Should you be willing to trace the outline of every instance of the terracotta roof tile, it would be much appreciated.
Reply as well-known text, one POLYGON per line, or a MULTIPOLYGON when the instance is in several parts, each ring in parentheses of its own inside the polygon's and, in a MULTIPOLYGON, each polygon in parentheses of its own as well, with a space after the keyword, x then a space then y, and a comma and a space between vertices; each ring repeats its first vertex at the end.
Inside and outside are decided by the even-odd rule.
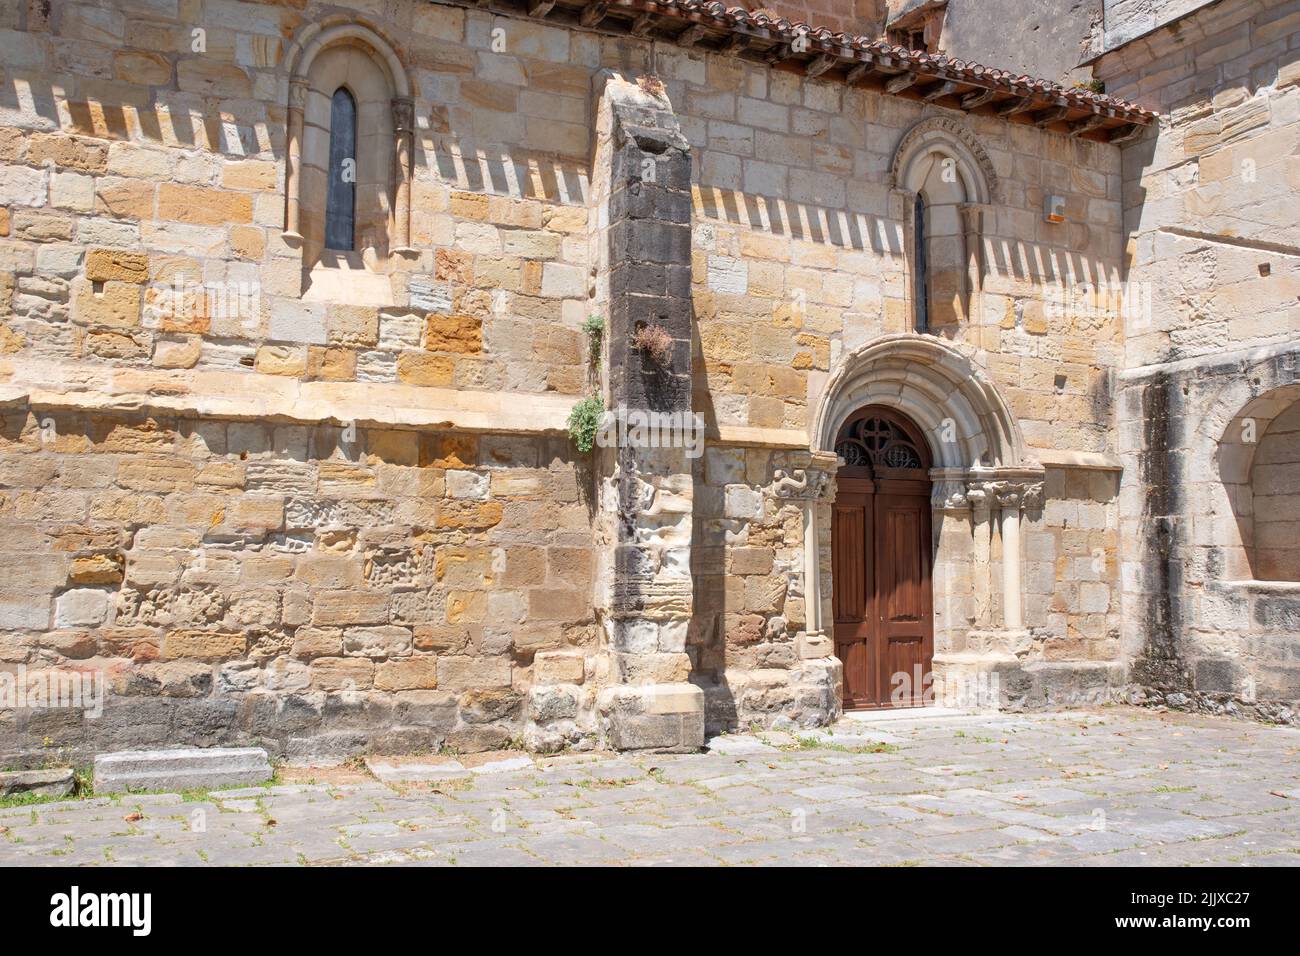
POLYGON ((609 6, 701 23, 727 29, 745 28, 755 31, 766 31, 778 39, 788 42, 802 35, 809 39, 809 52, 838 54, 851 64, 848 52, 890 57, 915 73, 961 81, 1014 94, 1056 97, 1061 104, 1082 109, 1113 111, 1129 122, 1148 124, 1156 119, 1153 112, 1128 101, 1080 88, 1065 87, 1052 81, 896 46, 876 37, 838 33, 800 21, 792 21, 712 0, 613 0, 609 6))
POLYGON ((989 111, 1042 126, 1064 125, 1071 134, 1124 141, 1155 121, 1157 114, 1133 103, 1082 88, 1066 87, 1051 81, 893 45, 878 37, 842 33, 711 0, 452 0, 468 6, 516 7, 537 17, 608 29, 633 29, 636 35, 676 38, 685 45, 696 46, 708 41, 720 43, 727 52, 778 62, 806 61, 809 76, 833 75, 836 69, 855 81, 874 77, 885 92, 934 101, 955 96, 963 109, 989 111))

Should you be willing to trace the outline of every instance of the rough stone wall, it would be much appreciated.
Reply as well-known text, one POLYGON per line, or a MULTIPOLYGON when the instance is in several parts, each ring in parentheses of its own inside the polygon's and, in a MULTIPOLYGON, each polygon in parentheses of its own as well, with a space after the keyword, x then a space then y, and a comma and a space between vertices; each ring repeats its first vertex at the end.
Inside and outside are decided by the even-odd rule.
POLYGON ((1255 578, 1276 581, 1300 581, 1300 488, 1300 403, 1291 405, 1268 425, 1268 429, 1260 438, 1251 462, 1250 481, 1253 555, 1255 578))
POLYGON ((8 237, 2 272, 18 277, 2 348, 25 359, 77 360, 93 368, 219 369, 308 380, 578 394, 586 377, 581 325, 587 299, 585 169, 590 142, 587 67, 600 60, 599 40, 522 22, 512 25, 517 49, 536 52, 536 58, 480 56, 492 18, 425 2, 389 4, 378 23, 399 48, 418 94, 411 225, 412 259, 391 258, 364 291, 355 275, 339 280, 319 299, 304 293, 299 259, 284 242, 285 56, 295 32, 338 11, 329 6, 208 0, 201 3, 55 3, 45 19, 38 4, 10 4, 0 14, 0 47, 10 89, 30 85, 31 95, 0 102, 0 198, 8 209, 0 234, 8 237), (96 273, 89 251, 100 248, 140 252, 129 271, 96 273), (191 50, 195 28, 204 30, 202 52, 191 50), (56 91, 50 77, 69 77, 56 91))
MULTIPOLYGON (((910 329, 902 211, 890 197, 890 163, 904 133, 923 118, 953 113, 729 60, 665 53, 658 59, 670 96, 681 108, 682 128, 697 150, 700 169, 695 232, 695 303, 703 352, 706 397, 720 425, 779 429, 806 428, 826 377, 839 356, 873 337, 910 329)), ((1101 452, 1111 450, 1109 376, 1120 356, 1117 316, 1071 295, 1064 304, 1051 295, 1083 283, 1118 285, 1120 201, 1118 151, 1107 146, 974 117, 965 121, 985 149, 1005 196, 986 219, 984 283, 976 319, 951 333, 980 355, 1010 402, 1031 447, 1101 452), (1049 192, 1066 196, 1069 224, 1043 222, 1043 198, 1049 192)))
POLYGON ((1043 623, 1032 656, 1047 661, 1116 661, 1120 655, 1120 637, 1118 496, 1119 476, 1116 472, 1073 469, 1047 469, 1041 513, 1032 514, 1026 529, 1025 562, 1026 619, 1043 623))
MULTIPOLYGON (((103 718, 81 720, 61 710, 0 713, 0 755, 20 753, 31 740, 76 741, 82 751, 185 742, 206 745, 258 742, 289 755, 385 750, 484 749, 520 739, 522 694, 537 672, 552 670, 594 642, 590 513, 567 440, 291 426, 92 413, 83 415, 17 412, 3 417, 0 507, 4 575, 1 655, 5 668, 102 670, 110 694, 103 718)), ((568 681, 582 684, 581 662, 568 681)))
POLYGON ((1159 132, 1124 149, 1125 220, 1131 299, 1143 303, 1125 314, 1126 364, 1120 395, 1119 430, 1125 467, 1121 503, 1126 654, 1134 659, 1134 678, 1157 700, 1213 709, 1242 710, 1294 721, 1300 683, 1294 648, 1295 596, 1287 584, 1258 582, 1250 523, 1250 465, 1269 426, 1295 399, 1295 354, 1300 326, 1300 232, 1296 154, 1300 133, 1300 5, 1291 0, 1213 4, 1104 56, 1095 66, 1108 91, 1162 112, 1159 132))
MULTIPOLYGON (((822 659, 804 659, 798 635, 807 629, 803 512, 799 501, 778 496, 774 474, 790 475, 808 464, 808 453, 741 447, 711 447, 695 467, 697 532, 693 560, 696 600, 689 645, 697 681, 704 686, 709 728, 723 730, 754 725, 788 727, 813 725, 838 709, 838 663, 822 659)), ((829 511, 821 513, 820 544, 823 580, 831 580, 829 511)), ((829 588, 823 594, 824 618, 830 618, 829 588)))
MULTIPOLYGON (((691 268, 690 316, 679 301, 671 318, 693 389, 664 406, 701 412, 719 433, 691 492, 689 463, 642 461, 658 496, 688 507, 697 619, 687 652, 664 627, 659 661, 703 671, 710 722, 812 722, 835 712, 835 663, 799 651, 798 625, 805 615, 794 505, 773 491, 806 457, 812 413, 845 353, 882 334, 908 330, 906 213, 889 187, 897 145, 923 117, 962 121, 979 144, 999 193, 983 214, 982 265, 968 320, 947 330, 1006 396, 1034 455, 1111 451, 1109 378, 1118 355, 1118 324, 1101 309, 1052 306, 1051 290, 1114 275, 1119 264, 1119 166, 1115 148, 802 77, 736 59, 435 3, 65 2, 0 9, 0 54, 6 87, 31 93, 0 100, 0 393, 15 433, 0 454, 0 520, 39 557, 0 602, 5 665, 111 662, 116 719, 48 735, 87 746, 265 739, 281 752, 445 745, 469 750, 529 734, 535 747, 592 740, 595 689, 614 679, 594 628, 602 593, 622 573, 611 544, 659 534, 671 519, 641 515, 631 528, 583 497, 604 465, 573 453, 561 433, 571 403, 593 387, 582 324, 594 310, 622 335, 639 316, 615 311, 609 208, 593 195, 600 75, 657 76, 690 155, 693 206, 673 221, 692 244, 658 263, 691 268), (414 125, 409 252, 304 280, 302 255, 285 236, 290 37, 354 11, 393 47, 410 80, 414 125), (1044 193, 1066 196, 1068 224, 1043 223, 1044 193), (339 568, 341 587, 298 582, 317 565, 339 568), (129 653, 104 634, 142 628, 129 653), (244 567, 284 577, 243 587, 244 567), (296 652, 300 629, 326 636, 296 652), (412 602, 434 619, 407 619, 412 602), (437 686, 389 687, 418 677, 437 686)), ((1026 623, 1066 643, 1105 609, 1037 590, 1026 623)), ((823 606, 830 604, 829 526, 820 529, 823 606)), ((1060 493, 1095 504, 1090 481, 1069 475, 1060 493)), ((39 713, 15 732, 29 743, 44 736, 39 713)), ((1069 570, 1080 545, 1063 543, 1051 559, 1069 570)), ((685 696, 654 702, 679 717, 685 696)), ((1101 656, 1102 637, 1076 656, 1101 656)))
POLYGON ((1151 32, 1200 8, 1211 5, 1215 0, 1104 0, 1104 33, 1100 43, 1105 50, 1114 49, 1138 37, 1151 32))
MULTIPOLYGON (((657 63, 698 161, 693 292, 702 359, 697 369, 696 402, 735 438, 804 434, 831 374, 848 352, 881 335, 910 329, 904 211, 890 192, 891 163, 904 134, 922 119, 951 113, 723 59, 662 52, 657 63)), ((1084 283, 1115 290, 1119 274, 1119 154, 1113 147, 971 118, 964 120, 986 150, 1002 195, 986 218, 983 282, 969 322, 953 322, 944 331, 977 357, 1012 408, 1032 454, 1051 462, 1056 451, 1114 454, 1112 378, 1122 353, 1118 312, 1107 305, 1107 293, 1079 288, 1084 283), (1043 197, 1050 191, 1066 195, 1071 222, 1053 226, 1042 221, 1043 197)), ((1039 631, 1041 658, 1095 660, 1114 656, 1117 606, 1109 597, 1118 585, 1114 509, 1093 485, 1094 472, 1058 471, 1053 488, 1065 542, 1035 563, 1027 622, 1039 631), (1110 555, 1099 571, 1090 570, 1098 546, 1110 555), (1110 520, 1108 540, 1092 522, 1110 520), (1078 529, 1080 510, 1090 523, 1078 529)), ((752 560, 731 508, 761 508, 759 494, 789 462, 759 449, 709 451, 708 488, 727 521, 707 544, 728 546, 728 562, 752 560), (742 478, 717 479, 729 457, 743 458, 742 478)), ((728 579, 718 617, 723 632, 713 646, 726 649, 733 662, 789 651, 752 646, 772 618, 799 619, 796 591, 771 610, 752 577, 754 595, 728 579)), ((954 634, 970 624, 969 601, 950 613, 954 634)), ((969 577, 956 576, 953 590, 969 587, 969 577)))
POLYGON ((942 33, 938 51, 947 56, 1070 85, 1089 79, 1090 71, 1080 65, 1086 55, 1094 23, 1101 21, 1102 0, 1035 0, 1031 4, 1018 0, 948 0, 944 13, 942 33))

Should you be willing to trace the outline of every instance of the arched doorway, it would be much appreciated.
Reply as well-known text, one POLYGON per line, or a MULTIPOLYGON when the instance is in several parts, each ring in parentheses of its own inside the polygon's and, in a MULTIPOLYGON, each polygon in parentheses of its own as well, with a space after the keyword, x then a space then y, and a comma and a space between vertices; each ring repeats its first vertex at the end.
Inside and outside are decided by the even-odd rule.
POLYGON ((835 651, 843 665, 843 705, 847 709, 922 705, 934 654, 932 574, 930 453, 922 434, 912 421, 891 408, 871 404, 850 415, 839 429, 833 448, 843 463, 838 470, 832 526, 832 597, 835 651))

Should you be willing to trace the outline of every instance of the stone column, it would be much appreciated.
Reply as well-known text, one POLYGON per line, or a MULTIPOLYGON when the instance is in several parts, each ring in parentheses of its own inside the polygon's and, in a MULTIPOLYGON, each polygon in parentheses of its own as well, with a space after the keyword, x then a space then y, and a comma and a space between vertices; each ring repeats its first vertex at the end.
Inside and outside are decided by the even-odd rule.
POLYGON ((307 90, 306 80, 302 77, 295 77, 290 81, 287 123, 286 159, 286 212, 283 238, 292 246, 298 247, 302 244, 300 205, 302 150, 305 105, 307 90))
POLYGON ((808 660, 832 657, 834 652, 832 638, 827 634, 823 617, 823 594, 821 572, 821 557, 820 510, 823 504, 834 501, 834 474, 838 466, 838 455, 814 452, 808 468, 794 470, 790 477, 778 471, 771 492, 774 497, 798 500, 802 512, 803 534, 803 591, 805 611, 804 630, 799 634, 798 649, 801 659, 808 660))
POLYGON ((967 321, 977 328, 982 326, 982 296, 984 269, 984 252, 983 243, 984 221, 984 206, 976 203, 966 203, 959 207, 962 224, 966 258, 965 304, 967 321))
POLYGON ((967 638, 967 650, 974 655, 1005 659, 1022 654, 1029 649, 1030 637, 1024 625, 1021 567, 1021 514, 1026 503, 1041 493, 1042 481, 1020 479, 1017 472, 1017 477, 972 481, 968 493, 973 508, 974 528, 973 550, 976 609, 974 626, 967 638), (992 606, 993 582, 991 572, 991 536, 995 523, 1000 528, 1002 551, 1001 582, 1001 619, 996 621, 992 606), (995 520, 993 513, 995 507, 998 515, 995 520))
POLYGON ((967 496, 972 510, 973 544, 972 556, 973 564, 972 571, 974 598, 974 623, 976 628, 986 630, 992 626, 992 600, 990 570, 991 558, 991 530, 989 493, 982 484, 974 484, 968 489, 967 496))
MULTIPOLYGON (((607 182, 609 408, 620 421, 677 421, 692 429, 691 192, 691 155, 665 94, 646 91, 614 74, 605 74, 599 161, 610 164, 596 173, 607 182), (667 353, 656 356, 634 345, 638 330, 658 325, 672 341, 667 353)), ((601 502, 610 536, 612 579, 604 622, 608 683, 597 699, 602 734, 612 747, 622 750, 690 751, 701 747, 704 739, 704 698, 701 689, 689 682, 691 663, 686 651, 686 636, 693 605, 691 566, 693 464, 682 441, 672 448, 637 445, 634 428, 629 427, 613 453, 604 452, 601 502)))
POLYGON ((1003 605, 1003 624, 1007 630, 1020 630, 1023 625, 1020 562, 1020 510, 1022 490, 1020 486, 1001 483, 996 492, 998 504, 1001 510, 1003 605))
POLYGON ((413 157, 414 118, 414 104, 411 98, 403 97, 392 100, 394 135, 394 166, 395 188, 393 218, 394 224, 394 234, 390 249, 392 253, 405 257, 419 255, 410 246, 411 185, 413 157))

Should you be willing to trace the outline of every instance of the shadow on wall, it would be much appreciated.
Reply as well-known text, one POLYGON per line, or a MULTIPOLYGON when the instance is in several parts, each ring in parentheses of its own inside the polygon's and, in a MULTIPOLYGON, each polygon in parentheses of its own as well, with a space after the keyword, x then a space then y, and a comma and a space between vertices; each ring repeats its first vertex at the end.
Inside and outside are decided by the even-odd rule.
POLYGON ((441 180, 454 189, 569 205, 586 205, 590 186, 590 169, 585 163, 543 152, 526 150, 513 147, 479 145, 469 138, 434 136, 423 141, 417 152, 417 179, 421 170, 432 169, 441 180))
MULTIPOLYGON (((706 186, 697 191, 695 209, 697 221, 721 223, 790 239, 897 258, 904 256, 902 222, 894 219, 797 202, 780 197, 755 195, 739 191, 706 186)), ((1084 283, 1111 288, 1118 287, 1120 279, 1115 269, 1104 260, 1040 243, 1012 242, 993 235, 984 239, 985 290, 997 292, 989 278, 1000 278, 1029 283, 1084 283)))
POLYGON ((869 248, 878 253, 902 255, 902 239, 899 224, 878 217, 788 200, 784 197, 754 195, 735 190, 704 186, 698 190, 696 213, 700 218, 744 227, 778 236, 862 251, 869 248))
MULTIPOLYGON (((141 142, 183 149, 204 149, 242 158, 282 158, 285 134, 283 122, 271 122, 266 113, 266 104, 240 99, 240 115, 224 111, 212 111, 210 99, 199 94, 159 91, 156 98, 147 87, 122 84, 99 84, 120 94, 117 98, 71 99, 43 73, 9 72, 7 82, 0 86, 0 110, 19 112, 31 111, 47 122, 36 131, 57 131, 127 142, 141 142)), ((236 96, 240 92, 237 86, 222 96, 236 96)), ((237 71, 247 88, 248 78, 242 71, 237 71)))
MULTIPOLYGON (((121 94, 116 98, 70 99, 43 74, 12 72, 0 87, 0 111, 32 112, 45 121, 33 131, 66 133, 168 148, 205 150, 232 158, 283 161, 286 134, 283 104, 239 100, 240 113, 213 109, 210 99, 197 94, 158 91, 156 98, 148 88, 115 84, 110 88, 121 94)), ((573 205, 585 205, 589 190, 589 168, 586 160, 476 141, 474 137, 456 134, 442 135, 420 128, 416 139, 415 178, 427 180, 430 172, 453 189, 573 205)))

